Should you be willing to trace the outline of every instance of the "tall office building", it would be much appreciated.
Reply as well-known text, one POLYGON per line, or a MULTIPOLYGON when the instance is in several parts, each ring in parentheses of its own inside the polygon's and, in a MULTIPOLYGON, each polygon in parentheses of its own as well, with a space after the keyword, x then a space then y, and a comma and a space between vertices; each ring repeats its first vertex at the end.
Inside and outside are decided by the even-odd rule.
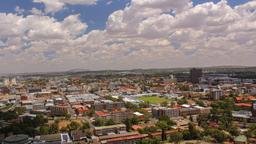
POLYGON ((194 68, 190 70, 190 78, 191 82, 195 84, 198 83, 199 83, 200 79, 203 75, 202 69, 198 69, 194 68))
POLYGON ((252 109, 252 113, 255 118, 256 116, 256 100, 253 101, 252 109))
POLYGON ((213 89, 212 91, 211 89, 211 93, 210 96, 212 100, 220 100, 223 96, 223 91, 219 89, 213 89))

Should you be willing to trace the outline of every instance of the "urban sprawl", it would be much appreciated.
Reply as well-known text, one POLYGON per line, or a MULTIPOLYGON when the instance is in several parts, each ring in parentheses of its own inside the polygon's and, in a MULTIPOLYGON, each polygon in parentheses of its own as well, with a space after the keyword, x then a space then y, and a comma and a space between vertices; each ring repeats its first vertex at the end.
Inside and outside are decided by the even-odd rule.
POLYGON ((61 144, 70 143, 81 144, 85 143, 102 144, 158 144, 162 143, 166 144, 171 143, 207 144, 216 143, 239 144, 256 143, 256 77, 247 72, 236 73, 232 72, 210 72, 204 69, 193 68, 188 71, 180 72, 160 72, 150 73, 120 72, 113 74, 109 72, 97 74, 85 74, 81 73, 73 74, 51 75, 14 75, 2 76, 0 79, 0 143, 5 144, 41 144, 46 143, 61 144))

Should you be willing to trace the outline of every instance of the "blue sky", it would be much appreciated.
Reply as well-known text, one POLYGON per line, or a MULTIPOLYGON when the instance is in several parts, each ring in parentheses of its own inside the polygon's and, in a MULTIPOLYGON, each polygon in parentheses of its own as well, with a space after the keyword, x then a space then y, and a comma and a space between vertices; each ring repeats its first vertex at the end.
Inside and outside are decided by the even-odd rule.
MULTIPOLYGON (((107 3, 112 0, 110 0, 99 0, 96 5, 70 5, 66 6, 66 9, 59 11, 52 16, 58 20, 62 20, 66 17, 71 14, 80 14, 81 21, 85 22, 87 23, 89 27, 88 27, 87 31, 90 31, 95 29, 99 29, 101 30, 105 28, 106 23, 108 16, 112 13, 117 10, 122 9, 131 1, 129 0, 115 0, 110 4, 107 3)), ((14 11, 17 5, 18 6, 22 9, 26 10, 24 14, 24 15, 28 15, 30 10, 34 7, 40 10, 42 10, 46 7, 41 3, 33 3, 33 0, 1 0, 0 3, 0 12, 10 13, 14 13, 16 11, 14 11)), ((233 7, 237 5, 243 4, 251 0, 228 0, 229 4, 233 7)), ((219 2, 221 0, 193 0, 193 4, 196 5, 211 1, 215 3, 219 2)))

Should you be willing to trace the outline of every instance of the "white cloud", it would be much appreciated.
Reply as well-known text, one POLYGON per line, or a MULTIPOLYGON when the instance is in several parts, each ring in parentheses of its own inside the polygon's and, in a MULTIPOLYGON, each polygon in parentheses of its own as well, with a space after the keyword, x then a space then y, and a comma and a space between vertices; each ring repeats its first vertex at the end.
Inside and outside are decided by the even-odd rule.
POLYGON ((79 15, 71 15, 67 17, 62 21, 58 21, 52 17, 43 15, 35 12, 33 15, 26 16, 11 14, 0 13, 0 53, 1 67, 5 67, 4 71, 12 72, 29 71, 52 71, 65 70, 75 68, 98 69, 120 69, 141 68, 164 67, 198 66, 213 65, 255 65, 256 51, 255 47, 256 43, 256 12, 254 9, 255 0, 234 8, 229 6, 224 0, 216 4, 210 2, 191 7, 191 2, 186 0, 175 1, 169 0, 133 0, 125 9, 116 11, 109 16, 105 30, 94 30, 88 33, 84 33, 88 26, 79 19, 79 15), (172 13, 173 9, 177 13, 172 13))
POLYGON ((18 6, 15 7, 15 12, 19 14, 22 14, 26 11, 18 6))
POLYGON ((65 29, 71 34, 69 35, 76 36, 80 36, 78 35, 83 34, 83 32, 87 29, 88 25, 81 22, 79 18, 79 15, 72 15, 70 16, 69 16, 63 20, 63 24, 62 24, 63 29, 65 29))
POLYGON ((33 8, 29 11, 34 15, 43 15, 43 12, 40 10, 36 8, 33 8))
POLYGON ((54 13, 59 11, 63 9, 65 5, 69 4, 70 5, 91 5, 96 4, 97 0, 33 0, 33 2, 38 3, 43 3, 45 6, 45 12, 48 13, 54 13))

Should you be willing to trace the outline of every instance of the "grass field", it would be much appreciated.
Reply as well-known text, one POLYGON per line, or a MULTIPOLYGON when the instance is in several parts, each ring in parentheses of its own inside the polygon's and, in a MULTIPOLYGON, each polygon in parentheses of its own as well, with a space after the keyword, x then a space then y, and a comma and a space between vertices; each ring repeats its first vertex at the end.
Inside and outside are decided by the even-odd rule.
POLYGON ((170 100, 156 96, 142 96, 144 97, 139 97, 138 100, 143 100, 141 101, 147 102, 152 104, 156 104, 165 102, 169 102, 170 100))

